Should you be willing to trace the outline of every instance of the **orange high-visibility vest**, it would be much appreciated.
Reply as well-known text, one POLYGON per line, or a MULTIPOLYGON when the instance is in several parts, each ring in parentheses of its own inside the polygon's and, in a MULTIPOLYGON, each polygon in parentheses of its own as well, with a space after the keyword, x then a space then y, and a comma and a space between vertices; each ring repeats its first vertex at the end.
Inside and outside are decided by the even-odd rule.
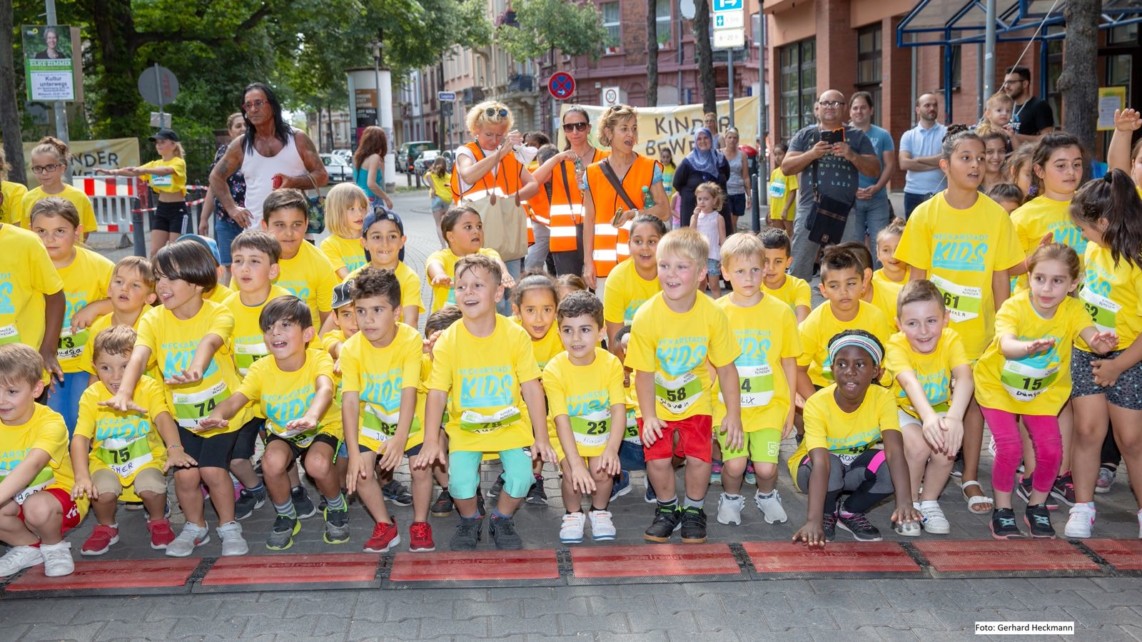
MULTIPOLYGON (((629 243, 630 221, 619 229, 610 224, 616 211, 629 209, 604 175, 600 166, 601 161, 587 167, 587 182, 593 201, 595 214, 593 259, 597 276, 606 277, 614 266, 630 256, 629 243)), ((624 191, 634 204, 641 209, 646 208, 641 188, 651 186, 657 161, 636 154, 635 160, 621 181, 624 191)))
POLYGON ((532 245, 535 243, 533 222, 546 226, 550 225, 550 203, 545 185, 540 185, 538 192, 526 201, 522 201, 527 217, 528 245, 532 245))
MULTIPOLYGON (((575 174, 573 161, 564 161, 553 170, 551 179, 552 189, 550 213, 550 252, 574 251, 578 249, 576 226, 582 223, 584 196, 579 188, 575 174)), ((589 165, 600 161, 609 156, 609 152, 596 149, 589 165)))
MULTIPOLYGON (((501 160, 496 168, 486 174, 482 179, 465 191, 460 191, 461 182, 457 163, 453 164, 451 179, 451 186, 453 197, 453 205, 459 205, 464 200, 476 200, 494 193, 498 199, 508 197, 521 189, 522 183, 520 177, 523 166, 515 156, 511 154, 501 160)), ((464 145, 473 152, 476 162, 481 160, 487 155, 475 142, 464 145)))

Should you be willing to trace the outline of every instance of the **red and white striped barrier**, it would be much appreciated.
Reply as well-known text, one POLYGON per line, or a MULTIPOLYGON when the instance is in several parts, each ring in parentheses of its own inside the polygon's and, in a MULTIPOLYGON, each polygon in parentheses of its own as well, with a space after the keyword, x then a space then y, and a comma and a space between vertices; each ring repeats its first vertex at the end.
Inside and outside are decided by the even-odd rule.
MULTIPOLYGON (((144 214, 156 211, 155 207, 138 208, 142 196, 146 190, 139 182, 137 178, 131 177, 97 176, 75 176, 72 181, 72 185, 86 194, 92 202, 98 224, 98 232, 109 233, 128 233, 133 231, 132 214, 144 214)), ((198 210, 205 201, 205 197, 186 202, 188 209, 193 213, 192 222, 197 219, 198 210)), ((188 185, 186 190, 206 192, 207 186, 201 185, 188 185)))

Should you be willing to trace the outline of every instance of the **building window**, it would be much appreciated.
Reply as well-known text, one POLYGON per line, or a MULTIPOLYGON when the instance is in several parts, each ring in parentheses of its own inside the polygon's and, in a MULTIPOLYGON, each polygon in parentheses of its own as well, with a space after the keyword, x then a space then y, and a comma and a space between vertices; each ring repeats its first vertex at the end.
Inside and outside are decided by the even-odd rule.
POLYGON ((872 123, 880 123, 880 104, 882 80, 882 28, 880 23, 858 30, 858 62, 856 86, 859 90, 868 92, 873 97, 872 123))
POLYGON ((606 45, 608 53, 616 53, 621 42, 620 19, 620 6, 618 2, 610 2, 601 5, 602 13, 602 25, 607 30, 608 34, 606 45))
POLYGON ((950 78, 944 78, 947 71, 945 64, 945 57, 947 54, 948 46, 941 47, 940 70, 940 87, 945 91, 957 91, 961 86, 961 71, 962 49, 962 45, 951 45, 951 74, 950 78))
POLYGON ((816 100, 815 39, 808 39, 783 47, 779 50, 780 66, 780 77, 779 81, 780 93, 779 133, 782 140, 787 140, 800 129, 813 122, 813 106, 816 100))
POLYGON ((658 44, 660 48, 669 48, 673 39, 673 30, 671 20, 671 8, 672 0, 656 0, 656 31, 658 44))

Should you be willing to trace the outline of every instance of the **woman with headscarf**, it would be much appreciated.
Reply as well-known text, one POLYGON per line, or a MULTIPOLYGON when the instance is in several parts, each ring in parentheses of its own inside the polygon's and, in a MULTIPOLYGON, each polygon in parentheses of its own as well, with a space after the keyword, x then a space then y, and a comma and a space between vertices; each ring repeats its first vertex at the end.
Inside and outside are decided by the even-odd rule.
MULTIPOLYGON (((724 155, 713 147, 713 138, 710 130, 704 127, 696 130, 693 150, 680 163, 674 175, 673 182, 674 189, 681 198, 680 221, 682 227, 688 227, 696 206, 695 190, 700 184, 711 181, 716 183, 725 191, 730 171, 729 164, 724 155)), ((733 230, 728 207, 723 207, 722 214, 725 221, 727 230, 733 230)))

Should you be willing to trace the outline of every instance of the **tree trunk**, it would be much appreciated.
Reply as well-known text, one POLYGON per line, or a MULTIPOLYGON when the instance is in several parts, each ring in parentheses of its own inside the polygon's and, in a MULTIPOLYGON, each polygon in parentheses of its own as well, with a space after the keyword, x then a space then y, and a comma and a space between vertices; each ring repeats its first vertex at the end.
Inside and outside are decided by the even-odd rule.
POLYGON ((13 4, 11 0, 0 0, 0 135, 3 139, 5 156, 12 169, 9 173, 8 180, 26 184, 25 167, 22 145, 19 102, 16 93, 16 78, 13 36, 14 32, 13 19, 13 4))
POLYGON ((142 100, 137 88, 137 79, 141 69, 136 57, 135 29, 129 0, 93 0, 92 5, 92 23, 98 44, 95 48, 101 78, 99 95, 95 102, 94 111, 99 133, 109 138, 138 136, 140 123, 137 117, 142 100))
POLYGON ((698 0, 693 24, 694 34, 697 42, 698 62, 698 71, 701 78, 703 112, 716 112, 716 98, 710 23, 710 9, 708 0, 698 0))
POLYGON ((1097 40, 1101 0, 1070 0, 1066 3, 1064 14, 1066 25, 1064 52, 1066 63, 1058 80, 1058 88, 1061 92, 1063 111, 1062 128, 1077 137, 1087 151, 1095 149, 1096 133, 1096 119, 1092 117, 1098 110, 1097 40))
POLYGON ((658 43, 656 10, 657 0, 647 0, 647 53, 648 57, 647 68, 648 77, 647 102, 647 107, 656 107, 658 90, 658 55, 659 47, 658 43))

